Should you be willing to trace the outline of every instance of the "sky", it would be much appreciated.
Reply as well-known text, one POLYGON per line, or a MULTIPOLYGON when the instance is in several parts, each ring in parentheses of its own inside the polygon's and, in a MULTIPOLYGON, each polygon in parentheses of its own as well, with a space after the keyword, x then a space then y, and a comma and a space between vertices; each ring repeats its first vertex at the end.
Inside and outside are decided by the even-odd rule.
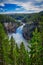
POLYGON ((38 12, 43 11, 43 0, 0 0, 0 14, 9 14, 13 13, 11 14, 16 13, 34 13, 38 12))

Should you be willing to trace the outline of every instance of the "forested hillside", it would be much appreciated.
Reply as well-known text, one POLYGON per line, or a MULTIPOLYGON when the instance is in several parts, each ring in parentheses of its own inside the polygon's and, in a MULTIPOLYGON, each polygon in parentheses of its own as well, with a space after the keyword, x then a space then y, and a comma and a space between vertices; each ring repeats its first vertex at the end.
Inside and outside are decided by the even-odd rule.
MULTIPOLYGON (((26 15, 26 18, 24 17, 24 19, 22 20, 22 22, 25 22, 26 25, 24 26, 25 28, 23 29, 25 32, 24 32, 24 35, 26 33, 27 37, 29 33, 31 33, 31 31, 29 29, 31 28, 32 29, 31 25, 32 23, 35 23, 36 25, 35 29, 32 31, 32 36, 31 39, 28 39, 28 47, 30 49, 30 51, 26 49, 24 43, 23 42, 20 44, 20 47, 18 47, 18 45, 16 43, 13 37, 11 36, 11 39, 10 40, 5 31, 5 28, 3 27, 3 24, 4 22, 11 22, 12 25, 12 22, 15 22, 15 19, 9 15, 0 15, 0 65, 43 65, 43 12, 40 12, 41 13, 25 14, 26 15), (26 26, 29 25, 28 27, 26 26), (31 22, 30 24, 29 22, 31 22), (28 16, 30 16, 28 17, 28 16), (27 32, 29 32, 27 33, 27 32), (25 22, 26 21, 26 22, 25 22), (37 23, 37 24, 36 24, 37 23), (29 27, 30 27, 30 28, 29 27), (27 29, 28 28, 28 29, 27 29), (24 29, 25 29, 25 30, 24 29), (27 30, 26 29, 27 29, 27 30), (29 44, 30 44, 30 45, 29 44)), ((19 44, 19 41, 18 44, 19 44)), ((14 24, 14 23, 13 23, 14 24)), ((33 26, 33 25, 32 25, 33 26)))

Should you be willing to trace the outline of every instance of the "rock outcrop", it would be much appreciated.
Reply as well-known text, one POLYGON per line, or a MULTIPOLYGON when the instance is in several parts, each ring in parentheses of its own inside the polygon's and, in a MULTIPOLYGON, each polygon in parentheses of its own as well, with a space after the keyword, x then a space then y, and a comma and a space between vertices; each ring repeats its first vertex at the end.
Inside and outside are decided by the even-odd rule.
POLYGON ((15 33, 16 30, 18 26, 18 24, 13 22, 12 23, 10 22, 4 22, 4 27, 8 34, 9 33, 15 33))
POLYGON ((23 37, 28 40, 31 39, 32 35, 33 37, 32 33, 35 29, 37 27, 37 23, 32 23, 30 24, 26 24, 23 28, 23 37))

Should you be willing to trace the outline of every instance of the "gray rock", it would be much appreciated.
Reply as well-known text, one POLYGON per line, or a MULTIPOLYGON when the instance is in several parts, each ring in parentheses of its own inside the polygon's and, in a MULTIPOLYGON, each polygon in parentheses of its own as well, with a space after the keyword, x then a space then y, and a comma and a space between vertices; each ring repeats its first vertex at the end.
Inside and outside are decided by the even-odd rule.
POLYGON ((18 26, 18 24, 13 22, 12 23, 10 22, 5 22, 4 25, 5 29, 7 32, 8 33, 15 33, 16 30, 18 26))
POLYGON ((35 29, 37 27, 36 23, 32 23, 30 24, 26 24, 23 28, 23 37, 28 40, 31 39, 32 35, 33 37, 32 33, 35 29))

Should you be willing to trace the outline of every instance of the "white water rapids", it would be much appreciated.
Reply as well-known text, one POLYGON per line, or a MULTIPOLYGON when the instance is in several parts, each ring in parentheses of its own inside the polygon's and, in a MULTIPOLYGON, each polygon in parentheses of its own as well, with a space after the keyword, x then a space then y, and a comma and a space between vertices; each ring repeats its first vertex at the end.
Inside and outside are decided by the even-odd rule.
POLYGON ((23 30, 22 32, 23 26, 26 24, 22 24, 24 25, 19 26, 16 31, 16 33, 8 34, 10 40, 11 37, 12 35, 15 41, 18 45, 19 47, 22 41, 23 42, 25 46, 25 47, 28 51, 28 46, 27 48, 28 44, 26 40, 25 40, 22 34, 23 30))

